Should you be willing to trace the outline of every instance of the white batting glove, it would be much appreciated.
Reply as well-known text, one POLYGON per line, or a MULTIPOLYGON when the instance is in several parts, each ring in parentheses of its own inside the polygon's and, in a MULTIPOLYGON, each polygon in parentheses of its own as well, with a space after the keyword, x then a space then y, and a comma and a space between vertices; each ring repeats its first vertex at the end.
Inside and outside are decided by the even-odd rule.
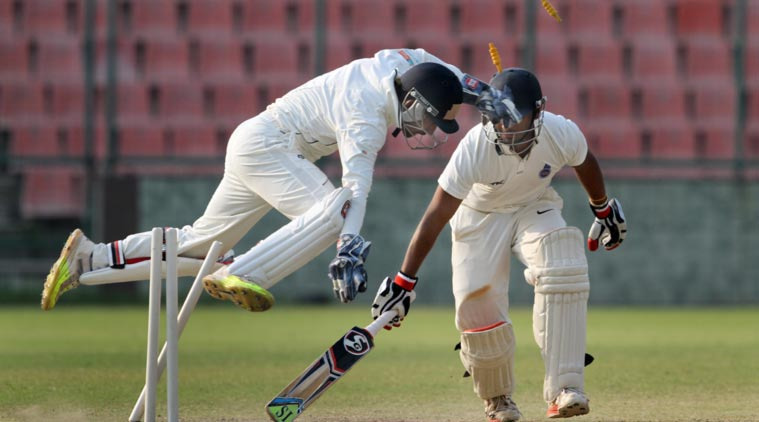
POLYGON ((617 199, 613 198, 598 206, 590 204, 591 209, 595 215, 595 219, 590 229, 588 236, 588 247, 590 251, 598 250, 599 240, 607 250, 611 250, 616 248, 622 243, 626 236, 627 227, 623 211, 621 205, 617 199))
MULTIPOLYGON (((400 323, 408 313, 411 303, 415 300, 416 294, 413 290, 418 279, 399 272, 398 272, 394 278, 386 277, 380 285, 372 306, 371 312, 373 319, 377 319, 381 314, 393 310, 398 314, 391 322, 393 327, 400 327, 400 323)), ((383 328, 390 330, 391 326, 387 325, 383 328)))

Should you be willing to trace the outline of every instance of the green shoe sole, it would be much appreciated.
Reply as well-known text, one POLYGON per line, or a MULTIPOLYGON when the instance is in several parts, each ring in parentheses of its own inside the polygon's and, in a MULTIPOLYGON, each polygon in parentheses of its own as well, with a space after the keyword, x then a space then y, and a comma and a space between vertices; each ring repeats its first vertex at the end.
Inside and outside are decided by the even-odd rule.
POLYGON ((41 308, 44 310, 50 310, 54 308, 59 297, 65 292, 77 287, 79 285, 78 274, 71 272, 70 265, 71 254, 75 251, 83 235, 81 229, 76 229, 71 233, 66 242, 57 261, 53 265, 46 279, 42 293, 41 308))
POLYGON ((255 284, 244 281, 233 275, 229 275, 223 278, 218 278, 212 274, 203 279, 204 289, 213 297, 220 300, 230 300, 239 307, 252 312, 262 312, 271 308, 274 304, 274 298, 272 294, 265 289, 255 284))

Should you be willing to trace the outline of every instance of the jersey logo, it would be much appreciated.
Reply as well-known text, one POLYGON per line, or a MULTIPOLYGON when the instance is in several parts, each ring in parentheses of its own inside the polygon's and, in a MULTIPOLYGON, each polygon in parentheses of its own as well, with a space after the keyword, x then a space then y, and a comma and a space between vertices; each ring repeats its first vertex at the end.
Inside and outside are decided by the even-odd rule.
POLYGON ((414 65, 414 62, 410 56, 403 50, 399 50, 398 52, 410 65, 414 65))
POLYGON ((550 175, 551 171, 551 167, 549 164, 545 164, 544 166, 539 173, 540 178, 545 178, 550 175))
POLYGON ((505 181, 506 180, 499 180, 501 181, 490 182, 489 184, 492 186, 503 185, 505 181))

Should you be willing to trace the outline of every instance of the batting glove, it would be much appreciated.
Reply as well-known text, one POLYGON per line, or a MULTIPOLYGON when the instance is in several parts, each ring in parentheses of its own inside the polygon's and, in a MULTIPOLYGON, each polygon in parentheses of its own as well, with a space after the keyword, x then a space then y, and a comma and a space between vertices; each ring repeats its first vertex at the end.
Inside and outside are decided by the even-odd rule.
MULTIPOLYGON (((400 323, 408 313, 411 303, 415 300, 416 294, 413 290, 418 279, 415 277, 411 277, 399 271, 394 278, 386 277, 381 284, 373 302, 371 312, 373 319, 377 319, 382 314, 391 310, 396 311, 397 315, 391 322, 392 326, 396 327, 400 327, 400 323)), ((388 325, 383 328, 389 330, 392 328, 388 325)))
POLYGON ((475 106, 486 119, 494 124, 499 122, 503 122, 504 126, 509 127, 521 121, 523 116, 519 112, 514 105, 512 93, 508 92, 504 92, 489 87, 483 91, 475 102, 475 106))
POLYGON ((347 303, 355 299, 357 293, 366 291, 367 279, 367 274, 364 268, 364 263, 369 253, 371 242, 365 240, 359 235, 344 234, 340 238, 337 244, 338 252, 336 257, 330 262, 328 274, 332 281, 335 296, 343 303, 347 303))
POLYGON ((595 216, 595 219, 590 229, 588 236, 588 247, 590 251, 598 250, 599 240, 607 250, 611 250, 616 248, 622 243, 626 236, 627 226, 621 205, 617 199, 606 200, 602 205, 596 205, 590 204, 591 209, 595 216))

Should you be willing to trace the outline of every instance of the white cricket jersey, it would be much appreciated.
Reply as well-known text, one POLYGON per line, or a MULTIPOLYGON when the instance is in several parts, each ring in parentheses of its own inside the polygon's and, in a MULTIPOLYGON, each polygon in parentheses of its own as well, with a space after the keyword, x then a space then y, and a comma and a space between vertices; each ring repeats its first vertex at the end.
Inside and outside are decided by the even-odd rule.
POLYGON ((266 109, 277 120, 281 129, 294 134, 295 147, 311 162, 338 150, 343 170, 341 186, 352 189, 351 209, 347 216, 342 233, 358 234, 364 218, 367 197, 371 187, 373 170, 378 151, 383 147, 388 129, 398 126, 399 103, 394 86, 394 79, 414 65, 425 62, 435 62, 448 66, 459 78, 463 75, 459 69, 444 62, 422 49, 394 49, 378 51, 372 58, 359 59, 313 79, 279 98, 266 109))
POLYGON ((478 124, 469 131, 461 141, 438 180, 439 186, 449 194, 463 200, 462 204, 474 209, 485 212, 506 212, 525 205, 540 198, 550 190, 551 180, 563 166, 578 166, 584 162, 588 150, 585 137, 575 123, 559 115, 544 111, 543 126, 537 141, 525 160, 516 155, 498 155, 494 145, 486 140, 482 124, 478 124))

